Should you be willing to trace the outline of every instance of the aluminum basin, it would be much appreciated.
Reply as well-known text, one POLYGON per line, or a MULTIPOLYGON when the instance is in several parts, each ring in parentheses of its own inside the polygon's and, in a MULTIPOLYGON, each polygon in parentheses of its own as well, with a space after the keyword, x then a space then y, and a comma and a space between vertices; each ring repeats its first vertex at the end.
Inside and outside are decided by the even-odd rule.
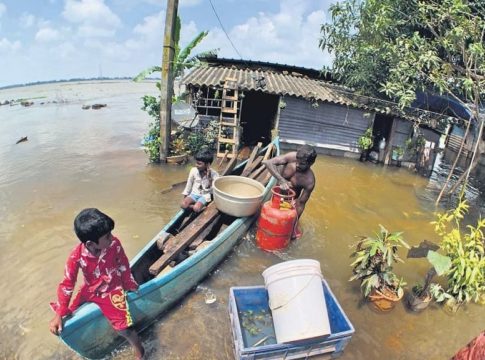
POLYGON ((237 217, 249 216, 255 214, 258 210, 263 199, 265 188, 262 184, 255 180, 246 177, 236 176, 225 176, 216 179, 213 184, 213 194, 215 204, 219 211, 237 217))

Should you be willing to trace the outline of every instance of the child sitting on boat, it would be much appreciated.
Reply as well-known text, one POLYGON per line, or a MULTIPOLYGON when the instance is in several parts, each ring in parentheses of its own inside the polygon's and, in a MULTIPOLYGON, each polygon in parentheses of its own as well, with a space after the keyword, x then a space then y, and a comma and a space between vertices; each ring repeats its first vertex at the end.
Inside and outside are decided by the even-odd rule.
POLYGON ((195 212, 201 212, 206 205, 212 200, 212 185, 214 180, 219 177, 219 174, 214 170, 209 167, 214 158, 213 153, 208 150, 200 150, 195 156, 196 164, 197 165, 190 170, 186 186, 183 192, 184 198, 180 206, 184 209, 191 209, 195 212))
POLYGON ((62 318, 70 314, 85 302, 92 302, 98 305, 114 329, 134 347, 137 360, 143 358, 144 349, 136 331, 132 328, 133 322, 130 314, 126 297, 126 291, 137 291, 138 285, 132 276, 129 263, 119 239, 112 235, 115 223, 109 216, 94 208, 89 208, 81 211, 74 220, 74 231, 81 242, 72 250, 66 262, 64 277, 57 290, 58 301, 50 304, 56 314, 49 324, 50 330, 54 335, 59 335, 63 328, 62 318), (80 267, 84 277, 84 283, 70 305, 69 305, 80 267))

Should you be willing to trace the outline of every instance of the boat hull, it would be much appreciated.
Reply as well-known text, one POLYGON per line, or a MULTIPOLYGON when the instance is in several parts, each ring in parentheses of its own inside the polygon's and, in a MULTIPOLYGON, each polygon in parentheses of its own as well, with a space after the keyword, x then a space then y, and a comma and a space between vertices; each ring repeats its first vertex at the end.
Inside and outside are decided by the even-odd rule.
MULTIPOLYGON (((256 219, 257 215, 235 219, 231 224, 213 239, 208 246, 188 258, 168 272, 142 284, 137 293, 128 292, 128 304, 134 323, 135 328, 140 331, 149 326, 162 314, 183 298, 188 292, 199 284, 234 248, 256 219)), ((67 319, 60 337, 67 346, 82 356, 91 359, 99 359, 104 357, 125 341, 112 328, 97 306, 91 302, 80 307, 73 316, 67 319)), ((144 254, 154 247, 159 236, 168 231, 182 214, 181 210, 164 229, 147 244, 131 262, 132 269, 144 254)), ((265 188, 264 201, 269 198, 270 190, 276 181, 273 177, 265 188)))

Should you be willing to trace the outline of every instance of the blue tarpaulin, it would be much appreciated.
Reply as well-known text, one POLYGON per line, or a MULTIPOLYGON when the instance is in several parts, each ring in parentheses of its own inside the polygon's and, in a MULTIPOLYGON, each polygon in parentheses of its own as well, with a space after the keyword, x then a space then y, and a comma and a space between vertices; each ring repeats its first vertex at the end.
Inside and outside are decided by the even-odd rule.
POLYGON ((469 120, 473 116, 468 109, 455 99, 445 96, 434 94, 427 92, 416 92, 416 100, 410 106, 418 108, 441 114, 460 118, 465 120, 469 120))

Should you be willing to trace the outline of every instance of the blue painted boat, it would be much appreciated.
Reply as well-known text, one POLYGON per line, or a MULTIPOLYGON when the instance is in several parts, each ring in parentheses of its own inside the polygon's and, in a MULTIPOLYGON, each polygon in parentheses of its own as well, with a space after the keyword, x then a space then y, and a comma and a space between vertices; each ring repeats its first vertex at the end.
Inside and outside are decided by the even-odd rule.
MULTIPOLYGON (((207 246, 179 263, 170 271, 155 278, 149 274, 148 269, 150 265, 160 257, 162 253, 157 246, 157 240, 166 233, 170 233, 175 225, 179 224, 183 216, 183 211, 179 211, 171 221, 138 253, 130 263, 135 278, 140 284, 138 293, 128 293, 128 303, 136 329, 140 331, 148 327, 164 312, 168 310, 179 301, 211 272, 233 249, 255 220, 257 215, 247 217, 237 218, 226 216, 226 227, 211 240, 207 246)), ((97 306, 91 302, 83 305, 70 317, 65 321, 63 330, 60 337, 65 344, 80 355, 90 359, 99 359, 106 356, 124 341, 112 328, 97 306)), ((269 198, 271 189, 275 184, 276 180, 272 177, 265 188, 265 199, 269 198)), ((274 149, 273 154, 278 156, 280 152, 278 138, 273 141, 274 149)), ((245 161, 235 168, 232 174, 240 174, 245 166, 245 161)))

